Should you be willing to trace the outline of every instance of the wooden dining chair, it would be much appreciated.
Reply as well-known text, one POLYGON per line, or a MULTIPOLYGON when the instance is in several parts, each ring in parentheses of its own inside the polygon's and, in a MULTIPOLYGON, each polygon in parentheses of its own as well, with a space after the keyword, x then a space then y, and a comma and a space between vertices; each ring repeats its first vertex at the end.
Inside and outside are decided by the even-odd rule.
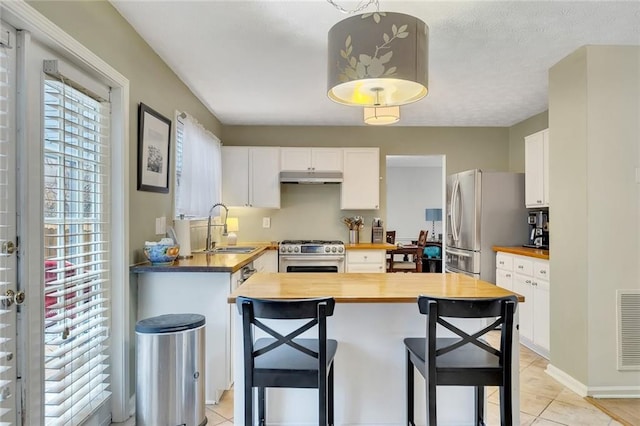
POLYGON ((387 251, 389 258, 387 265, 387 272, 422 272, 422 257, 424 248, 426 244, 428 231, 421 229, 418 239, 413 247, 404 247, 387 251), (401 255, 403 256, 403 260, 397 260, 393 257, 401 255))

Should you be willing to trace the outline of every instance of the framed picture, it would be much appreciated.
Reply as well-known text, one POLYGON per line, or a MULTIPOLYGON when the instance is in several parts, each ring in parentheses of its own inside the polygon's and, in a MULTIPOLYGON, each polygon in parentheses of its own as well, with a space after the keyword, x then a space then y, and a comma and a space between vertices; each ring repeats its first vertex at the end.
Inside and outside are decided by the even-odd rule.
POLYGON ((170 146, 171 121, 141 102, 139 106, 138 125, 138 182, 137 189, 143 191, 169 193, 170 146))

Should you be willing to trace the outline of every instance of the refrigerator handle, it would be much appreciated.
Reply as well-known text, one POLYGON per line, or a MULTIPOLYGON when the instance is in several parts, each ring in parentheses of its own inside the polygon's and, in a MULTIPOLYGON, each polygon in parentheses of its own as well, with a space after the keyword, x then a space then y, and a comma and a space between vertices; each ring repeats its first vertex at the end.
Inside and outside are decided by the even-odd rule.
POLYGON ((457 210, 459 191, 459 182, 456 178, 452 192, 451 203, 451 227, 454 241, 458 241, 459 235, 457 227, 456 222, 458 222, 457 218, 458 214, 458 208, 457 210))

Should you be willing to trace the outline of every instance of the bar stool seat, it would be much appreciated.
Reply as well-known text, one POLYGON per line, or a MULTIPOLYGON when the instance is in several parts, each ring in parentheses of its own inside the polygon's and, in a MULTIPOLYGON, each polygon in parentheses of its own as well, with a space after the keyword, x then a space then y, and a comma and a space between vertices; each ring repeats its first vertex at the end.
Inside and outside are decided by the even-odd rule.
POLYGON ((425 338, 405 338, 406 364, 407 424, 414 426, 414 366, 425 379, 427 400, 427 425, 437 426, 436 399, 436 386, 475 386, 475 424, 484 426, 484 386, 499 386, 501 418, 501 426, 512 426, 512 345, 513 323, 517 300, 516 296, 488 299, 451 299, 420 296, 418 302, 420 313, 427 315, 427 330, 425 338), (472 333, 467 333, 451 323, 449 318, 460 318, 487 319, 490 324, 472 333), (481 337, 490 331, 501 329, 500 348, 493 348, 481 337), (438 324, 458 337, 436 337, 436 328, 438 324))

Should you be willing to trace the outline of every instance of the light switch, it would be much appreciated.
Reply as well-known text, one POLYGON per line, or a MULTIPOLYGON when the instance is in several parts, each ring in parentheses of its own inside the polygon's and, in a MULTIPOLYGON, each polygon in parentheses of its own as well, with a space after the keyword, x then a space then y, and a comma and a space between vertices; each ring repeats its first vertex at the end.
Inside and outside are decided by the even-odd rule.
POLYGON ((263 217, 262 222, 263 229, 264 228, 270 228, 270 217, 263 217))
POLYGON ((166 232, 166 217, 162 217, 156 218, 156 222, 155 231, 156 235, 164 235, 166 232))

